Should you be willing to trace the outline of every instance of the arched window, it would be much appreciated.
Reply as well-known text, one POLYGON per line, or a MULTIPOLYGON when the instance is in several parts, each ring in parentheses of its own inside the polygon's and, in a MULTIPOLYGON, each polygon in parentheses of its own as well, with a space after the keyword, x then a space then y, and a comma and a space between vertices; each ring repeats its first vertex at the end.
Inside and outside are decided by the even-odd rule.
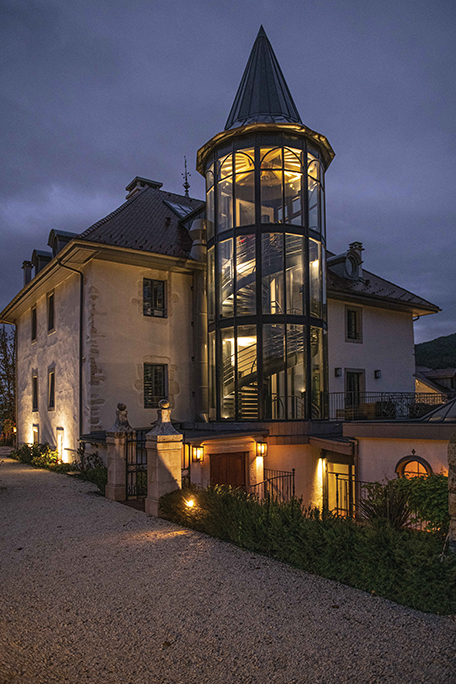
POLYGON ((396 466, 395 471, 398 477, 412 478, 413 477, 426 476, 432 474, 432 469, 429 463, 424 459, 416 455, 416 451, 412 449, 411 455, 401 458, 396 466))

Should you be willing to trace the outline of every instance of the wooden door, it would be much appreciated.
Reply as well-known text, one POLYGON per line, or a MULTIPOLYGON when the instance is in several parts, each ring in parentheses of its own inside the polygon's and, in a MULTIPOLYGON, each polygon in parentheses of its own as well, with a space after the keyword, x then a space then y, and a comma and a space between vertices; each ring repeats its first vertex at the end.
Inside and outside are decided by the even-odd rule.
POLYGON ((235 488, 246 486, 245 467, 245 452, 236 452, 232 453, 210 454, 210 474, 211 484, 228 485, 235 488))

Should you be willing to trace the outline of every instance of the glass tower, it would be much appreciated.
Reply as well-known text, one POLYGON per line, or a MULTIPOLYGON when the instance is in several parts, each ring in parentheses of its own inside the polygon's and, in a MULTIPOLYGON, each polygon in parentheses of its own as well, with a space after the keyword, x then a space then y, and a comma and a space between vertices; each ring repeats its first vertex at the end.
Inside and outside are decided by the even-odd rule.
POLYGON ((198 152, 198 169, 206 178, 207 205, 209 372, 209 420, 304 420, 326 418, 325 396, 327 388, 325 271, 325 220, 324 173, 334 154, 325 137, 308 130, 301 122, 265 32, 260 29, 225 130, 210 141, 198 152))

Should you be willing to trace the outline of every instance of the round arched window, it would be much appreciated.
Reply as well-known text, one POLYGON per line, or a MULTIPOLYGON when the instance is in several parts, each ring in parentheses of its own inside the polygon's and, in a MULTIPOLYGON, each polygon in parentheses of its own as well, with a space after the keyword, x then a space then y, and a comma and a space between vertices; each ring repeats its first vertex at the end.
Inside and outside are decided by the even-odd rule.
POLYGON ((412 450, 411 455, 405 457, 399 460, 395 469, 396 474, 400 477, 410 478, 430 475, 433 471, 429 463, 424 459, 416 455, 415 450, 412 450))

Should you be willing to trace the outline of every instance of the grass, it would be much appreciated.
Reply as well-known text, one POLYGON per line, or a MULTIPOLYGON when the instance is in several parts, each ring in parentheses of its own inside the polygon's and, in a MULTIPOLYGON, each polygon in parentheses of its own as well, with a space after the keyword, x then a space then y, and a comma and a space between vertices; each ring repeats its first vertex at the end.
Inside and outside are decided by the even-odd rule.
POLYGON ((282 504, 269 500, 261 501, 239 490, 216 486, 203 489, 177 490, 161 498, 160 507, 163 517, 249 550, 266 555, 308 572, 328 578, 391 600, 403 605, 426 612, 452 615, 456 614, 456 556, 442 553, 443 544, 442 535, 410 530, 396 530, 384 519, 362 525, 315 509, 304 509, 298 500, 282 504), (191 499, 194 503, 193 508, 186 505, 191 499))

